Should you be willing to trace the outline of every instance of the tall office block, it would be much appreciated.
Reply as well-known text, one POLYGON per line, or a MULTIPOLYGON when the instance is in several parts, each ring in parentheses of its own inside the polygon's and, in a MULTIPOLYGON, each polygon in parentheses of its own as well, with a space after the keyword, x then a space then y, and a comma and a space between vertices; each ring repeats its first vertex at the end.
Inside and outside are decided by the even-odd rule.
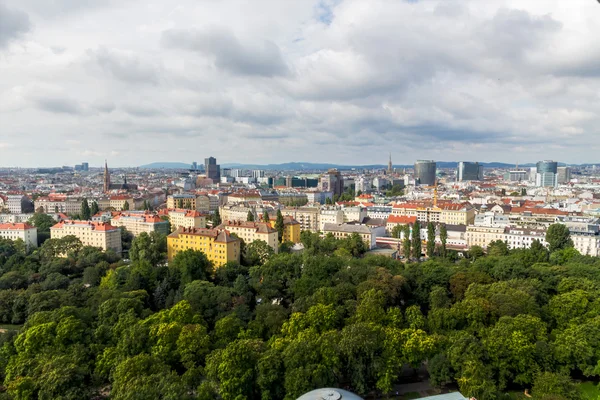
POLYGON ((557 176, 558 184, 565 184, 570 182, 571 178, 571 168, 569 167, 558 167, 557 170, 557 176))
POLYGON ((214 183, 220 182, 220 167, 221 166, 216 163, 216 159, 214 157, 210 157, 205 159, 205 167, 206 177, 212 179, 214 183))
POLYGON ((556 187, 558 184, 558 169, 557 162, 553 161, 545 160, 546 161, 541 161, 536 164, 536 186, 543 187, 556 187))
POLYGON ((415 162, 414 167, 415 184, 431 186, 435 184, 436 176, 436 162, 432 160, 419 160, 415 162))
POLYGON ((476 162, 464 162, 462 161, 458 163, 457 172, 458 181, 462 182, 463 181, 483 181, 483 166, 476 162))

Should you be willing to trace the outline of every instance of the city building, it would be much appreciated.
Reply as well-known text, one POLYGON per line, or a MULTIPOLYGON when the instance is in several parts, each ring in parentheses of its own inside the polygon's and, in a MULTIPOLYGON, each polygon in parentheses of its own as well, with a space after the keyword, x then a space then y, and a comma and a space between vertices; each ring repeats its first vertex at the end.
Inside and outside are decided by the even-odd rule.
POLYGON ((557 178, 558 184, 565 184, 570 182, 571 178, 571 169, 572 168, 564 166, 566 167, 557 167, 557 173, 558 177, 557 178))
POLYGON ((178 229, 167 236, 167 248, 168 260, 171 261, 179 252, 187 250, 194 250, 203 252, 216 268, 220 267, 229 262, 240 262, 240 240, 232 236, 226 230, 220 229, 190 228, 179 227, 178 229))
POLYGON ((216 159, 214 157, 210 157, 205 159, 205 167, 206 177, 213 180, 214 184, 220 182, 221 175, 220 172, 220 167, 221 166, 216 163, 216 159))
POLYGON ((116 211, 129 210, 135 210, 135 201, 131 195, 113 195, 115 196, 104 197, 95 200, 100 210, 104 210, 111 209, 116 211), (127 203, 127 206, 124 205, 127 203))
POLYGON ((581 254, 599 257, 600 255, 600 218, 596 218, 573 216, 560 217, 559 222, 566 225, 569 229, 574 246, 581 254))
POLYGON ((512 182, 519 182, 528 181, 529 179, 529 172, 524 170, 510 170, 504 174, 504 180, 512 182))
POLYGON ((342 210, 344 218, 344 222, 362 222, 367 216, 367 209, 364 207, 356 206, 354 207, 343 207, 342 210))
POLYGON ((134 236, 138 236, 140 233, 145 232, 149 234, 155 232, 167 235, 169 233, 169 222, 163 220, 157 215, 146 212, 123 212, 111 219, 111 225, 117 227, 124 227, 134 236))
POLYGON ((328 172, 320 176, 319 186, 319 190, 327 192, 327 191, 331 191, 334 196, 338 196, 342 194, 344 190, 344 180, 340 172, 336 169, 329 169, 328 172))
POLYGON ((458 163, 457 174, 457 179, 459 182, 468 181, 483 181, 483 166, 476 162, 470 162, 462 161, 458 163))
POLYGON ((32 201, 26 196, 19 194, 9 194, 6 201, 5 208, 7 208, 10 213, 14 214, 29 213, 34 211, 32 201))
POLYGON ((509 219, 507 215, 499 214, 489 211, 483 213, 477 214, 474 221, 475 226, 500 227, 504 228, 510 225, 509 219))
POLYGON ((414 165, 414 170, 415 184, 423 185, 428 186, 434 186, 436 179, 436 162, 432 160, 417 160, 414 165))
POLYGON ((176 230, 180 227, 189 228, 206 228, 208 214, 193 210, 177 209, 172 209, 167 211, 172 232, 176 230))
POLYGON ((498 241, 496 240, 504 241, 505 237, 504 233, 505 231, 505 227, 496 227, 474 226, 466 226, 466 236, 467 246, 470 248, 474 246, 479 246, 486 249, 489 244, 493 241, 498 241))
POLYGON ((376 247, 376 238, 379 236, 385 236, 386 228, 382 226, 371 227, 363 224, 350 224, 346 223, 340 224, 336 224, 326 223, 323 228, 323 234, 326 235, 330 233, 337 239, 343 239, 350 236, 355 233, 359 235, 369 250, 376 247))
POLYGON ((50 228, 50 235, 52 239, 59 239, 69 235, 72 235, 78 238, 84 246, 90 246, 99 248, 103 250, 112 250, 119 254, 122 252, 121 235, 120 229, 105 222, 97 222, 73 220, 65 220, 58 223, 50 228))
POLYGON ((27 223, 0 223, 0 238, 7 239, 14 241, 21 239, 25 243, 28 248, 36 248, 38 245, 37 228, 27 223))
MULTIPOLYGON (((282 242, 300 243, 300 239, 301 227, 299 222, 295 220, 291 217, 284 217, 284 227, 283 238, 282 242)), ((276 223, 276 219, 271 219, 269 222, 272 228, 275 228, 276 223)))
POLYGON ((208 212, 210 208, 210 200, 208 196, 202 195, 198 196, 194 194, 181 193, 183 194, 175 194, 167 196, 167 209, 184 209, 200 211, 208 212))
POLYGON ((558 184, 558 171, 557 162, 547 160, 538 162, 536 166, 536 186, 541 187, 556 187, 558 184))
POLYGON ((281 209, 283 216, 289 216, 293 218, 301 224, 301 230, 305 230, 313 232, 318 232, 321 230, 319 226, 320 211, 320 207, 286 207, 281 209))
POLYGON ((413 225, 417 221, 417 217, 415 216, 390 215, 387 219, 386 228, 387 234, 391 234, 394 228, 399 225, 403 226, 408 225, 413 225))
POLYGON ((273 229, 269 223, 261 222, 237 221, 225 221, 217 227, 220 229, 226 229, 228 232, 236 234, 247 245, 257 240, 265 241, 277 254, 279 243, 277 230, 273 229))
POLYGON ((34 207, 36 212, 51 213, 80 214, 81 208, 83 200, 79 199, 58 198, 54 197, 38 197, 34 202, 34 207))
POLYGON ((342 224, 344 221, 344 213, 341 209, 337 208, 325 208, 320 211, 319 220, 319 231, 323 231, 325 224, 342 224))
POLYGON ((429 203, 403 203, 394 205, 392 211, 392 215, 416 216, 421 223, 426 223, 430 222, 457 225, 472 225, 475 219, 476 210, 470 203, 441 203, 436 206, 429 203))

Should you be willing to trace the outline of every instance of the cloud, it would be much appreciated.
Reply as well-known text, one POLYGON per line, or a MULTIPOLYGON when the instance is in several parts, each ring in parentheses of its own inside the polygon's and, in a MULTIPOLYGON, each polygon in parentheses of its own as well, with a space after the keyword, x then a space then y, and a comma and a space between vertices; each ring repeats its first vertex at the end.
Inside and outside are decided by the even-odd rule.
POLYGON ((20 37, 31 30, 32 26, 27 14, 19 10, 13 10, 0 3, 0 49, 5 47, 12 41, 20 37))
POLYGON ((134 84, 148 84, 155 85, 159 83, 159 70, 151 64, 142 62, 137 56, 110 50, 104 47, 100 47, 96 50, 88 49, 87 54, 92 62, 99 67, 104 72, 121 81, 134 84))
POLYGON ((47 112, 59 114, 68 114, 75 115, 82 114, 83 110, 79 104, 75 101, 71 99, 67 98, 55 97, 39 97, 34 99, 35 106, 40 109, 47 112))
POLYGON ((270 77, 281 75, 285 75, 288 71, 279 47, 271 41, 267 40, 254 41, 253 43, 242 44, 233 33, 224 29, 197 30, 172 29, 163 32, 161 41, 164 47, 194 51, 212 57, 216 67, 233 74, 240 75, 253 75, 270 77))

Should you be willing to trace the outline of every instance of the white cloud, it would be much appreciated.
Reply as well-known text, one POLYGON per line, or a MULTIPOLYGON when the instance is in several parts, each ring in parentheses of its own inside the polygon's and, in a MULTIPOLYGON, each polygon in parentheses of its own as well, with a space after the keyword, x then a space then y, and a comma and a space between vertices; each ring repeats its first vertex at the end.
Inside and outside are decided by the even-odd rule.
MULTIPOLYGON (((165 0, 77 1, 7 0, 6 10, 14 14, 9 30, 0 30, 1 81, 0 86, 0 116, 4 133, 16 149, 33 153, 31 159, 49 166, 80 162, 81 156, 100 166, 106 156, 116 158, 110 165, 137 165, 154 161, 197 161, 210 154, 222 162, 250 162, 315 161, 345 163, 384 163, 390 150, 396 163, 411 163, 417 158, 520 162, 551 158, 570 163, 597 162, 600 115, 600 49, 600 25, 597 20, 600 5, 590 0, 526 0, 421 0, 416 2, 385 0, 289 0, 199 2, 183 0, 175 6, 165 0), (76 136, 79 152, 48 149, 76 136)), ((24 162, 18 151, 4 152, 2 164, 12 165, 24 162)))

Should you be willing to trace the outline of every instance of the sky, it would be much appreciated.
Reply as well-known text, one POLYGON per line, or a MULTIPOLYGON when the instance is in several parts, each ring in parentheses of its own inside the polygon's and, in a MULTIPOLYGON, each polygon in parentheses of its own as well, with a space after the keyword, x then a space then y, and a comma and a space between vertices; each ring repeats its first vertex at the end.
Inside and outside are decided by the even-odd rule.
POLYGON ((571 164, 600 162, 600 3, 596 0, 191 0, 176 1, 133 0, 0 0, 0 167, 55 166, 89 162, 91 167, 100 166, 107 158, 110 166, 134 166, 158 161, 200 162, 212 155, 221 163, 235 162, 261 164, 295 161, 346 164, 386 164, 390 151, 395 164, 409 164, 418 159, 522 163, 551 159, 571 164))

